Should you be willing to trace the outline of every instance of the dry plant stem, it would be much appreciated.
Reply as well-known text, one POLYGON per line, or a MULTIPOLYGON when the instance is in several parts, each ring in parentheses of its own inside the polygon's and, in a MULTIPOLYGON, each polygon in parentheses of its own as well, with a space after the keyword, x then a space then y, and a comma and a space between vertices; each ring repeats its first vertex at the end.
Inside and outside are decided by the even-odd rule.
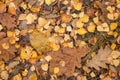
POLYGON ((101 35, 98 39, 98 40, 95 45, 91 48, 91 50, 87 55, 84 59, 83 57, 83 62, 84 62, 89 59, 91 58, 91 56, 92 52, 93 52, 102 45, 103 41, 104 41, 104 37, 102 36, 101 35))

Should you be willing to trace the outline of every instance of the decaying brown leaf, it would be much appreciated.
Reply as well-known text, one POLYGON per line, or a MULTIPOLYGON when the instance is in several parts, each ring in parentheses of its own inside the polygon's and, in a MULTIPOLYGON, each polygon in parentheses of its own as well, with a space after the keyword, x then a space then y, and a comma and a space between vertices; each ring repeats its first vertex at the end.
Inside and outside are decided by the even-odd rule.
POLYGON ((15 29, 14 28, 17 26, 16 23, 15 19, 16 21, 15 17, 11 17, 13 16, 7 13, 3 13, 1 14, 0 15, 0 23, 4 26, 9 30, 15 29))
POLYGON ((98 54, 93 57, 91 61, 90 59, 89 65, 87 66, 95 68, 96 70, 100 70, 100 67, 104 68, 108 68, 106 64, 109 63, 107 59, 110 55, 112 51, 107 45, 104 50, 102 47, 101 47, 98 52, 98 54))
POLYGON ((2 60, 2 59, 6 61, 7 61, 13 58, 14 57, 15 57, 16 48, 12 45, 9 43, 9 38, 8 37, 6 38, 1 39, 0 44, 0 52, 1 52, 0 56, 0 60, 2 60), (9 47, 7 48, 3 48, 2 44, 4 44, 4 43, 9 45, 9 47))
POLYGON ((55 51, 49 52, 48 53, 50 56, 51 54, 52 60, 50 62, 50 66, 49 67, 50 73, 54 73, 54 68, 56 67, 60 68, 59 69, 58 75, 63 75, 63 74, 67 76, 68 77, 72 76, 74 72, 75 68, 75 67, 80 68, 81 66, 81 58, 85 56, 89 51, 90 50, 88 46, 84 46, 82 47, 74 48, 70 48, 66 47, 59 50, 60 51, 53 52, 55 51))

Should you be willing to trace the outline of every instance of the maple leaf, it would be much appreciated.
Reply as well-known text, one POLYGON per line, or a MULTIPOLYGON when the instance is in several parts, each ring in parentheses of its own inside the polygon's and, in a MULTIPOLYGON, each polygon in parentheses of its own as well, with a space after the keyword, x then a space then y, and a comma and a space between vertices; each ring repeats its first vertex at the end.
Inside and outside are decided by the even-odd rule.
POLYGON ((102 47, 101 47, 98 52, 98 54, 93 57, 92 60, 91 59, 88 65, 90 67, 92 67, 96 69, 96 70, 100 70, 100 67, 104 68, 108 68, 106 64, 109 63, 108 60, 107 60, 110 55, 112 51, 107 45, 104 50, 102 47))
POLYGON ((89 51, 90 50, 88 46, 84 46, 82 47, 74 48, 70 48, 66 47, 61 49, 60 50, 55 52, 55 51, 48 52, 48 53, 52 58, 52 60, 50 62, 50 66, 49 67, 50 73, 53 73, 54 72, 54 68, 57 67, 59 67, 59 70, 58 75, 63 75, 63 74, 67 76, 68 77, 72 76, 74 72, 75 68, 75 67, 80 68, 81 66, 81 58, 85 56, 89 51), (63 62, 65 63, 62 63, 63 62))
POLYGON ((16 23, 15 19, 16 21, 15 17, 11 17, 13 16, 7 13, 2 13, 4 14, 0 14, 0 23, 4 26, 9 30, 11 30, 15 28, 16 27, 16 23))
POLYGON ((7 61, 13 58, 14 57, 15 57, 16 48, 12 45, 9 43, 9 38, 7 36, 6 38, 2 38, 0 42, 0 52, 1 52, 0 56, 0 60, 2 60, 2 59, 6 61, 7 61), (3 43, 5 43, 9 45, 9 48, 8 49, 4 49, 2 46, 3 43))

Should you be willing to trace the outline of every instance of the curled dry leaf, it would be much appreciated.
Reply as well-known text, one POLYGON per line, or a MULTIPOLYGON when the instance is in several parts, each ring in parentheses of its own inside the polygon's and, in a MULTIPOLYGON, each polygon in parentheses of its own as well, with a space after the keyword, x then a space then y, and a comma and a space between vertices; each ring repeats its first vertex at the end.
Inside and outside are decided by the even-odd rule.
POLYGON ((63 75, 63 74, 67 76, 68 77, 72 76, 74 72, 75 68, 75 67, 80 68, 81 66, 81 58, 85 56, 89 51, 90 50, 88 46, 85 46, 76 48, 71 48, 65 47, 63 48, 58 51, 55 52, 55 51, 48 52, 48 53, 52 58, 50 62, 50 64, 49 69, 51 74, 55 73, 59 75, 63 75), (59 72, 58 69, 56 73, 55 69, 56 67, 59 68, 59 72))
POLYGON ((15 19, 16 21, 15 17, 11 17, 13 16, 7 13, 2 13, 4 14, 0 14, 0 23, 4 26, 9 30, 15 29, 14 28, 17 26, 16 23, 15 19))
POLYGON ((98 54, 93 57, 92 60, 91 59, 88 65, 90 67, 92 67, 96 69, 96 70, 100 70, 100 67, 104 68, 108 68, 106 64, 109 63, 108 60, 108 58, 112 52, 112 51, 107 45, 104 50, 102 47, 101 47, 98 52, 98 54))

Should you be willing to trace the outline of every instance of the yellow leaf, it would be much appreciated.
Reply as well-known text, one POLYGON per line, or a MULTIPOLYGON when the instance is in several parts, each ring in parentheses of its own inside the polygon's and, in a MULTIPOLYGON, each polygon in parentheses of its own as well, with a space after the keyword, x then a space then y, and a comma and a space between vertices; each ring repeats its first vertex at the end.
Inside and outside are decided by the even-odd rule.
POLYGON ((113 59, 114 58, 115 59, 119 57, 120 56, 120 52, 118 51, 112 51, 111 55, 113 59))
POLYGON ((23 60, 25 59, 27 60, 32 56, 30 54, 26 52, 25 48, 21 48, 20 58, 23 60))
POLYGON ((49 62, 49 61, 53 58, 49 55, 45 57, 45 60, 49 62))
POLYGON ((77 33, 80 35, 83 35, 87 33, 87 31, 83 28, 79 28, 81 29, 78 29, 77 33))
POLYGON ((0 61, 0 69, 2 69, 6 66, 5 65, 3 61, 0 61))
POLYGON ((31 58, 36 58, 38 56, 36 51, 32 51, 31 54, 31 58))
POLYGON ((54 70, 54 74, 57 74, 59 71, 59 67, 55 67, 54 70))
POLYGON ((89 16, 85 14, 84 15, 82 18, 82 22, 87 23, 89 20, 89 16))
POLYGON ((95 30, 95 25, 93 23, 91 26, 90 24, 87 28, 88 31, 90 32, 94 32, 95 30))
POLYGON ((10 44, 15 44, 16 42, 15 38, 13 37, 12 36, 9 40, 10 44))
POLYGON ((45 3, 49 6, 52 2, 52 0, 45 0, 45 3))
POLYGON ((82 6, 82 3, 78 2, 80 3, 75 2, 73 5, 76 10, 81 10, 82 6))
POLYGON ((35 72, 34 74, 30 75, 29 79, 27 80, 37 80, 37 76, 35 72))
POLYGON ((7 36, 10 37, 15 37, 15 33, 11 31, 7 31, 7 36))
POLYGON ((98 23, 99 21, 98 17, 94 17, 96 18, 93 18, 94 23, 98 23))
POLYGON ((76 27, 81 28, 83 27, 84 23, 81 22, 81 20, 78 20, 76 23, 76 27))
POLYGON ((113 35, 115 39, 118 35, 118 33, 117 32, 113 32, 113 35))
POLYGON ((7 43, 2 43, 3 50, 4 49, 9 49, 9 44, 7 43))
POLYGON ((113 65, 117 67, 119 65, 120 61, 118 60, 113 60, 113 65))
POLYGON ((33 12, 39 12, 40 10, 40 8, 36 8, 32 7, 30 10, 33 12))
POLYGON ((22 72, 22 76, 27 76, 28 72, 28 70, 26 69, 22 72))
POLYGON ((20 74, 18 74, 14 76, 12 80, 22 80, 22 78, 20 74))
POLYGON ((110 31, 106 33, 109 35, 113 35, 113 31, 110 31))
POLYGON ((50 45, 51 46, 53 51, 58 51, 60 49, 60 45, 57 44, 53 42, 51 42, 50 45))
POLYGON ((111 30, 115 30, 117 27, 118 25, 119 24, 114 22, 110 24, 110 28, 111 30))
POLYGON ((38 31, 33 31, 30 35, 30 42, 33 47, 34 48, 35 48, 38 53, 41 54, 43 53, 51 50, 51 48, 49 44, 49 40, 46 35, 46 34, 43 33, 38 31))
POLYGON ((114 43, 112 43, 111 48, 113 51, 116 47, 116 44, 114 43))
POLYGON ((43 71, 47 71, 48 69, 48 64, 42 64, 41 67, 43 71))
POLYGON ((107 23, 103 23, 102 25, 98 26, 97 25, 97 30, 100 31, 105 32, 109 32, 109 27, 107 23))
POLYGON ((96 76, 94 72, 91 72, 90 75, 91 77, 95 77, 96 76))

